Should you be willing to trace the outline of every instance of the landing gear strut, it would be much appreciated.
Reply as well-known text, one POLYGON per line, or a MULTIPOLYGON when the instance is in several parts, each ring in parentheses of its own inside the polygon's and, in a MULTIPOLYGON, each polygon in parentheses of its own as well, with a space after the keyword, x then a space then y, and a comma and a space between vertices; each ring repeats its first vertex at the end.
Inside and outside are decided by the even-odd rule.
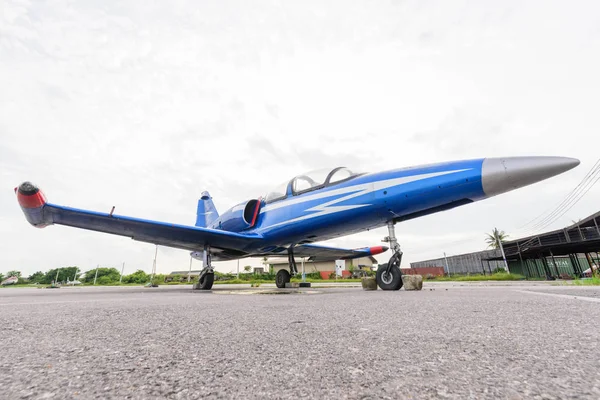
POLYGON ((199 276, 198 283, 194 287, 195 289, 204 290, 209 290, 212 288, 214 281, 214 269, 212 268, 211 261, 210 246, 206 245, 203 251, 203 268, 199 276))
POLYGON ((276 277, 276 284, 277 288, 285 288, 286 283, 290 282, 291 276, 296 275, 297 273, 297 267, 294 256, 293 251, 293 246, 288 247, 288 260, 290 271, 283 269, 278 271, 276 277))
POLYGON ((387 265, 378 267, 376 278, 378 286, 383 290, 398 290, 403 286, 402 275, 400 268, 402 257, 402 252, 395 235, 395 229, 394 222, 391 221, 387 223, 389 235, 385 240, 390 243, 390 247, 393 253, 387 265))

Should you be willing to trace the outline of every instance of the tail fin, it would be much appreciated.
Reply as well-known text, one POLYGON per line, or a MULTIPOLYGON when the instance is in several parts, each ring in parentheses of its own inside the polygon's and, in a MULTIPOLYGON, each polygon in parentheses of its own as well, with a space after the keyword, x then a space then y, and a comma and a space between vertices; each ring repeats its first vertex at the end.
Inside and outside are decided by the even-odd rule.
POLYGON ((203 192, 201 197, 198 201, 197 212, 196 227, 207 227, 215 221, 219 216, 219 215, 214 205, 211 196, 207 191, 203 192))

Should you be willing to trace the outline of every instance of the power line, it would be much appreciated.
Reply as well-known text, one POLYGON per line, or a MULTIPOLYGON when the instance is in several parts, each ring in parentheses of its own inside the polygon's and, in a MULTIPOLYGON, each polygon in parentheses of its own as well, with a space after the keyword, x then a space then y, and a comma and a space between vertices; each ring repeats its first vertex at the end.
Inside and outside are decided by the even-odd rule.
POLYGON ((574 196, 580 187, 585 183, 598 167, 600 162, 600 158, 596 162, 579 183, 576 187, 572 189, 562 201, 549 213, 550 209, 547 210, 525 224, 520 226, 518 229, 519 230, 531 224, 535 221, 542 217, 543 217, 540 221, 536 222, 533 227, 529 229, 525 229, 525 231, 531 230, 535 230, 537 224, 545 222, 547 219, 556 214, 556 211, 566 202, 573 196, 574 196), (544 218, 543 216, 546 214, 547 214, 544 218))
POLYGON ((564 215, 563 210, 568 211, 571 207, 573 205, 580 200, 581 196, 584 196, 595 183, 594 179, 600 172, 600 160, 599 158, 582 179, 552 211, 547 210, 525 224, 520 226, 517 230, 524 234, 532 234, 555 222, 560 216, 564 215), (530 228, 524 228, 527 226, 533 224, 530 228), (592 181, 592 186, 587 186, 591 183, 592 181))
POLYGON ((535 224, 532 229, 540 230, 553 223, 559 218, 575 204, 594 186, 597 181, 596 177, 600 174, 600 164, 596 166, 600 160, 600 158, 594 167, 582 180, 579 185, 577 185, 573 192, 555 209, 555 211, 542 220, 535 224))
POLYGON ((554 221, 551 221, 546 224, 539 229, 543 229, 544 228, 556 220, 561 217, 580 201, 594 186, 600 179, 600 175, 596 177, 596 178, 593 182, 578 199, 574 202, 566 209, 559 215, 556 217, 554 221))

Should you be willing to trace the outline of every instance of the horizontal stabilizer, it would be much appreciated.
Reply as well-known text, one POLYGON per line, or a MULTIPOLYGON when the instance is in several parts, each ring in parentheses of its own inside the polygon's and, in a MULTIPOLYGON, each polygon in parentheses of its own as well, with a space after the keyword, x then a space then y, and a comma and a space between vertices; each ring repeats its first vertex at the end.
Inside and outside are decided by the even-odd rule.
MULTIPOLYGON (((382 253, 388 250, 388 247, 384 246, 367 247, 356 249, 339 248, 314 244, 302 244, 294 247, 294 255, 296 259, 305 258, 309 261, 329 261, 341 259, 353 259, 371 256, 382 253)), ((275 257, 287 256, 287 252, 285 248, 278 248, 271 252, 262 254, 260 256, 275 257)))

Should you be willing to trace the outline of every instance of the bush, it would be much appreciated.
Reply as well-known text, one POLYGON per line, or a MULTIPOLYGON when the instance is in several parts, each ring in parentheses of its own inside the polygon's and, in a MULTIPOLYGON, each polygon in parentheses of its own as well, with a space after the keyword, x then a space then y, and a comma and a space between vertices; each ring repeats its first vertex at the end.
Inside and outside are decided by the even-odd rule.
POLYGON ((216 271, 215 272, 215 281, 227 281, 236 279, 236 276, 233 274, 227 273, 223 273, 216 271))
MULTIPOLYGON (((118 282, 120 278, 120 273, 117 269, 113 268, 98 268, 97 284, 101 278, 106 276, 108 278, 103 280, 105 282, 118 282)), ((96 268, 86 272, 84 277, 82 278, 84 283, 93 283, 96 275, 96 268)))
POLYGON ((318 280, 322 279, 321 276, 322 275, 318 272, 313 272, 311 273, 307 273, 306 276, 307 279, 313 279, 318 280))
POLYGON ((122 282, 125 283, 136 283, 143 284, 149 281, 149 275, 147 274, 142 270, 137 270, 137 271, 131 274, 124 276, 123 277, 122 282))
MULTIPOLYGON (((58 269, 58 279, 57 276, 57 269, 52 269, 45 273, 44 276, 39 276, 39 273, 33 274, 36 275, 36 281, 39 283, 49 284, 56 279, 59 282, 64 282, 68 280, 73 280, 77 272, 82 272, 76 267, 63 267, 58 269)), ((92 276, 92 282, 93 280, 93 274, 92 276)))
POLYGON ((118 278, 115 282, 110 276, 106 275, 98 278, 97 279, 96 284, 101 285, 109 285, 113 284, 118 283, 118 278))
POLYGON ((256 274, 256 277, 261 280, 275 280, 276 276, 276 274, 271 271, 260 274, 256 274))

